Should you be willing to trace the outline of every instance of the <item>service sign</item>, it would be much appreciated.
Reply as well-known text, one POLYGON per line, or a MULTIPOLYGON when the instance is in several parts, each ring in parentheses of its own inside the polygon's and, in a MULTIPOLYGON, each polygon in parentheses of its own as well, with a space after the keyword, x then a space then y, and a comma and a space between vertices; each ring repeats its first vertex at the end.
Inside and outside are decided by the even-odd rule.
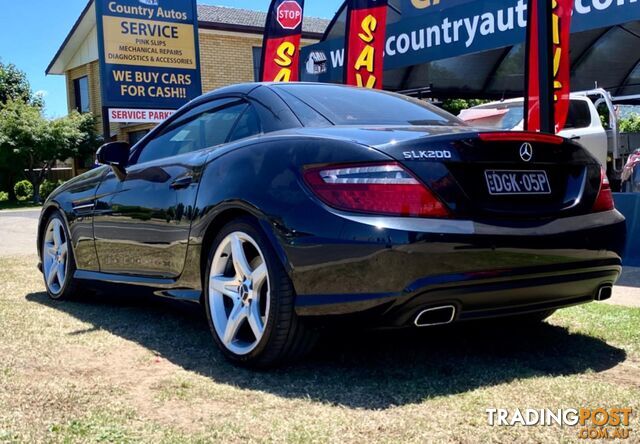
POLYGON ((135 109, 113 108, 109 108, 109 121, 112 123, 147 123, 151 124, 160 123, 172 116, 176 111, 172 110, 150 109, 135 109))
POLYGON ((102 87, 103 106, 110 108, 169 110, 177 109, 202 93, 200 71, 196 0, 96 0, 102 87))

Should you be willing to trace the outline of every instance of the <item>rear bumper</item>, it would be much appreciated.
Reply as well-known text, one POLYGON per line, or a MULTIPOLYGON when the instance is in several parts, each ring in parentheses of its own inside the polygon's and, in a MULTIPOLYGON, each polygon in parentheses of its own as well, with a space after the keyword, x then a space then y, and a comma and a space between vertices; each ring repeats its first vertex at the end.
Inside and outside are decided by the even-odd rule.
POLYGON ((570 264, 495 271, 483 273, 470 273, 426 278, 413 287, 397 293, 373 294, 318 295, 299 296, 297 302, 297 313, 306 316, 356 315, 365 321, 390 327, 411 326, 418 313, 428 308, 449 305, 456 306, 455 321, 499 317, 560 308, 594 301, 601 287, 614 285, 622 270, 619 260, 613 259, 570 264))
MULTIPOLYGON (((456 307, 455 320, 481 319, 554 309, 594 301, 601 287, 614 285, 621 273, 621 258, 626 236, 624 219, 617 211, 600 215, 592 215, 573 221, 554 222, 557 226, 506 227, 502 230, 495 226, 476 224, 483 232, 463 233, 430 233, 411 231, 403 232, 377 229, 369 234, 383 238, 381 231, 387 235, 386 240, 407 240, 396 244, 368 242, 314 245, 315 257, 322 257, 324 261, 311 266, 297 267, 292 275, 298 294, 295 311, 302 316, 341 316, 356 317, 380 326, 399 327, 412 325, 416 315, 421 311, 435 306, 452 305, 456 307)), ((367 231, 363 226, 356 229, 367 231)))

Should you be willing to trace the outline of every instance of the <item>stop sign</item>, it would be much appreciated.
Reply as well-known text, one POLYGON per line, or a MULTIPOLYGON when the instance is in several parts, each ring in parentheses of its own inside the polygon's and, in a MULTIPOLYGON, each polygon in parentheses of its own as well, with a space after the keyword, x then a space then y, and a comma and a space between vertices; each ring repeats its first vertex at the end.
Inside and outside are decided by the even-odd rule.
POLYGON ((285 29, 294 30, 300 25, 302 21, 303 11, 301 7, 297 1, 289 0, 282 3, 277 9, 277 20, 281 27, 285 29))

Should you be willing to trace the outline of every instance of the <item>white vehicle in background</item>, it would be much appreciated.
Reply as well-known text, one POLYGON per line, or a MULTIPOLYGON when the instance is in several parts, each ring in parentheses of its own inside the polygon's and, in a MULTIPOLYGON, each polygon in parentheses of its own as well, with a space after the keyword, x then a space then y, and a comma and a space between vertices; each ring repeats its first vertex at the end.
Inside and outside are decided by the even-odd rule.
MULTIPOLYGON (((558 135, 571 139, 579 143, 586 149, 606 168, 608 153, 608 138, 595 105, 588 96, 572 94, 567 122, 564 129, 558 135)), ((462 111, 459 117, 463 120, 475 126, 495 128, 506 130, 522 130, 524 122, 524 98, 518 98, 485 104, 462 111)))

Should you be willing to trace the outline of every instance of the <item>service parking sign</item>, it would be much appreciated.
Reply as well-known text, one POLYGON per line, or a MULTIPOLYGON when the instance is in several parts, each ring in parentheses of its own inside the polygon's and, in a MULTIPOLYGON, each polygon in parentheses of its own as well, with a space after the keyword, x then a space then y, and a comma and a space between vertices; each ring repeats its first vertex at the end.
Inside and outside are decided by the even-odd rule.
POLYGON ((298 28, 301 25, 303 16, 303 9, 297 1, 284 1, 277 9, 277 21, 283 29, 294 30, 298 28))

